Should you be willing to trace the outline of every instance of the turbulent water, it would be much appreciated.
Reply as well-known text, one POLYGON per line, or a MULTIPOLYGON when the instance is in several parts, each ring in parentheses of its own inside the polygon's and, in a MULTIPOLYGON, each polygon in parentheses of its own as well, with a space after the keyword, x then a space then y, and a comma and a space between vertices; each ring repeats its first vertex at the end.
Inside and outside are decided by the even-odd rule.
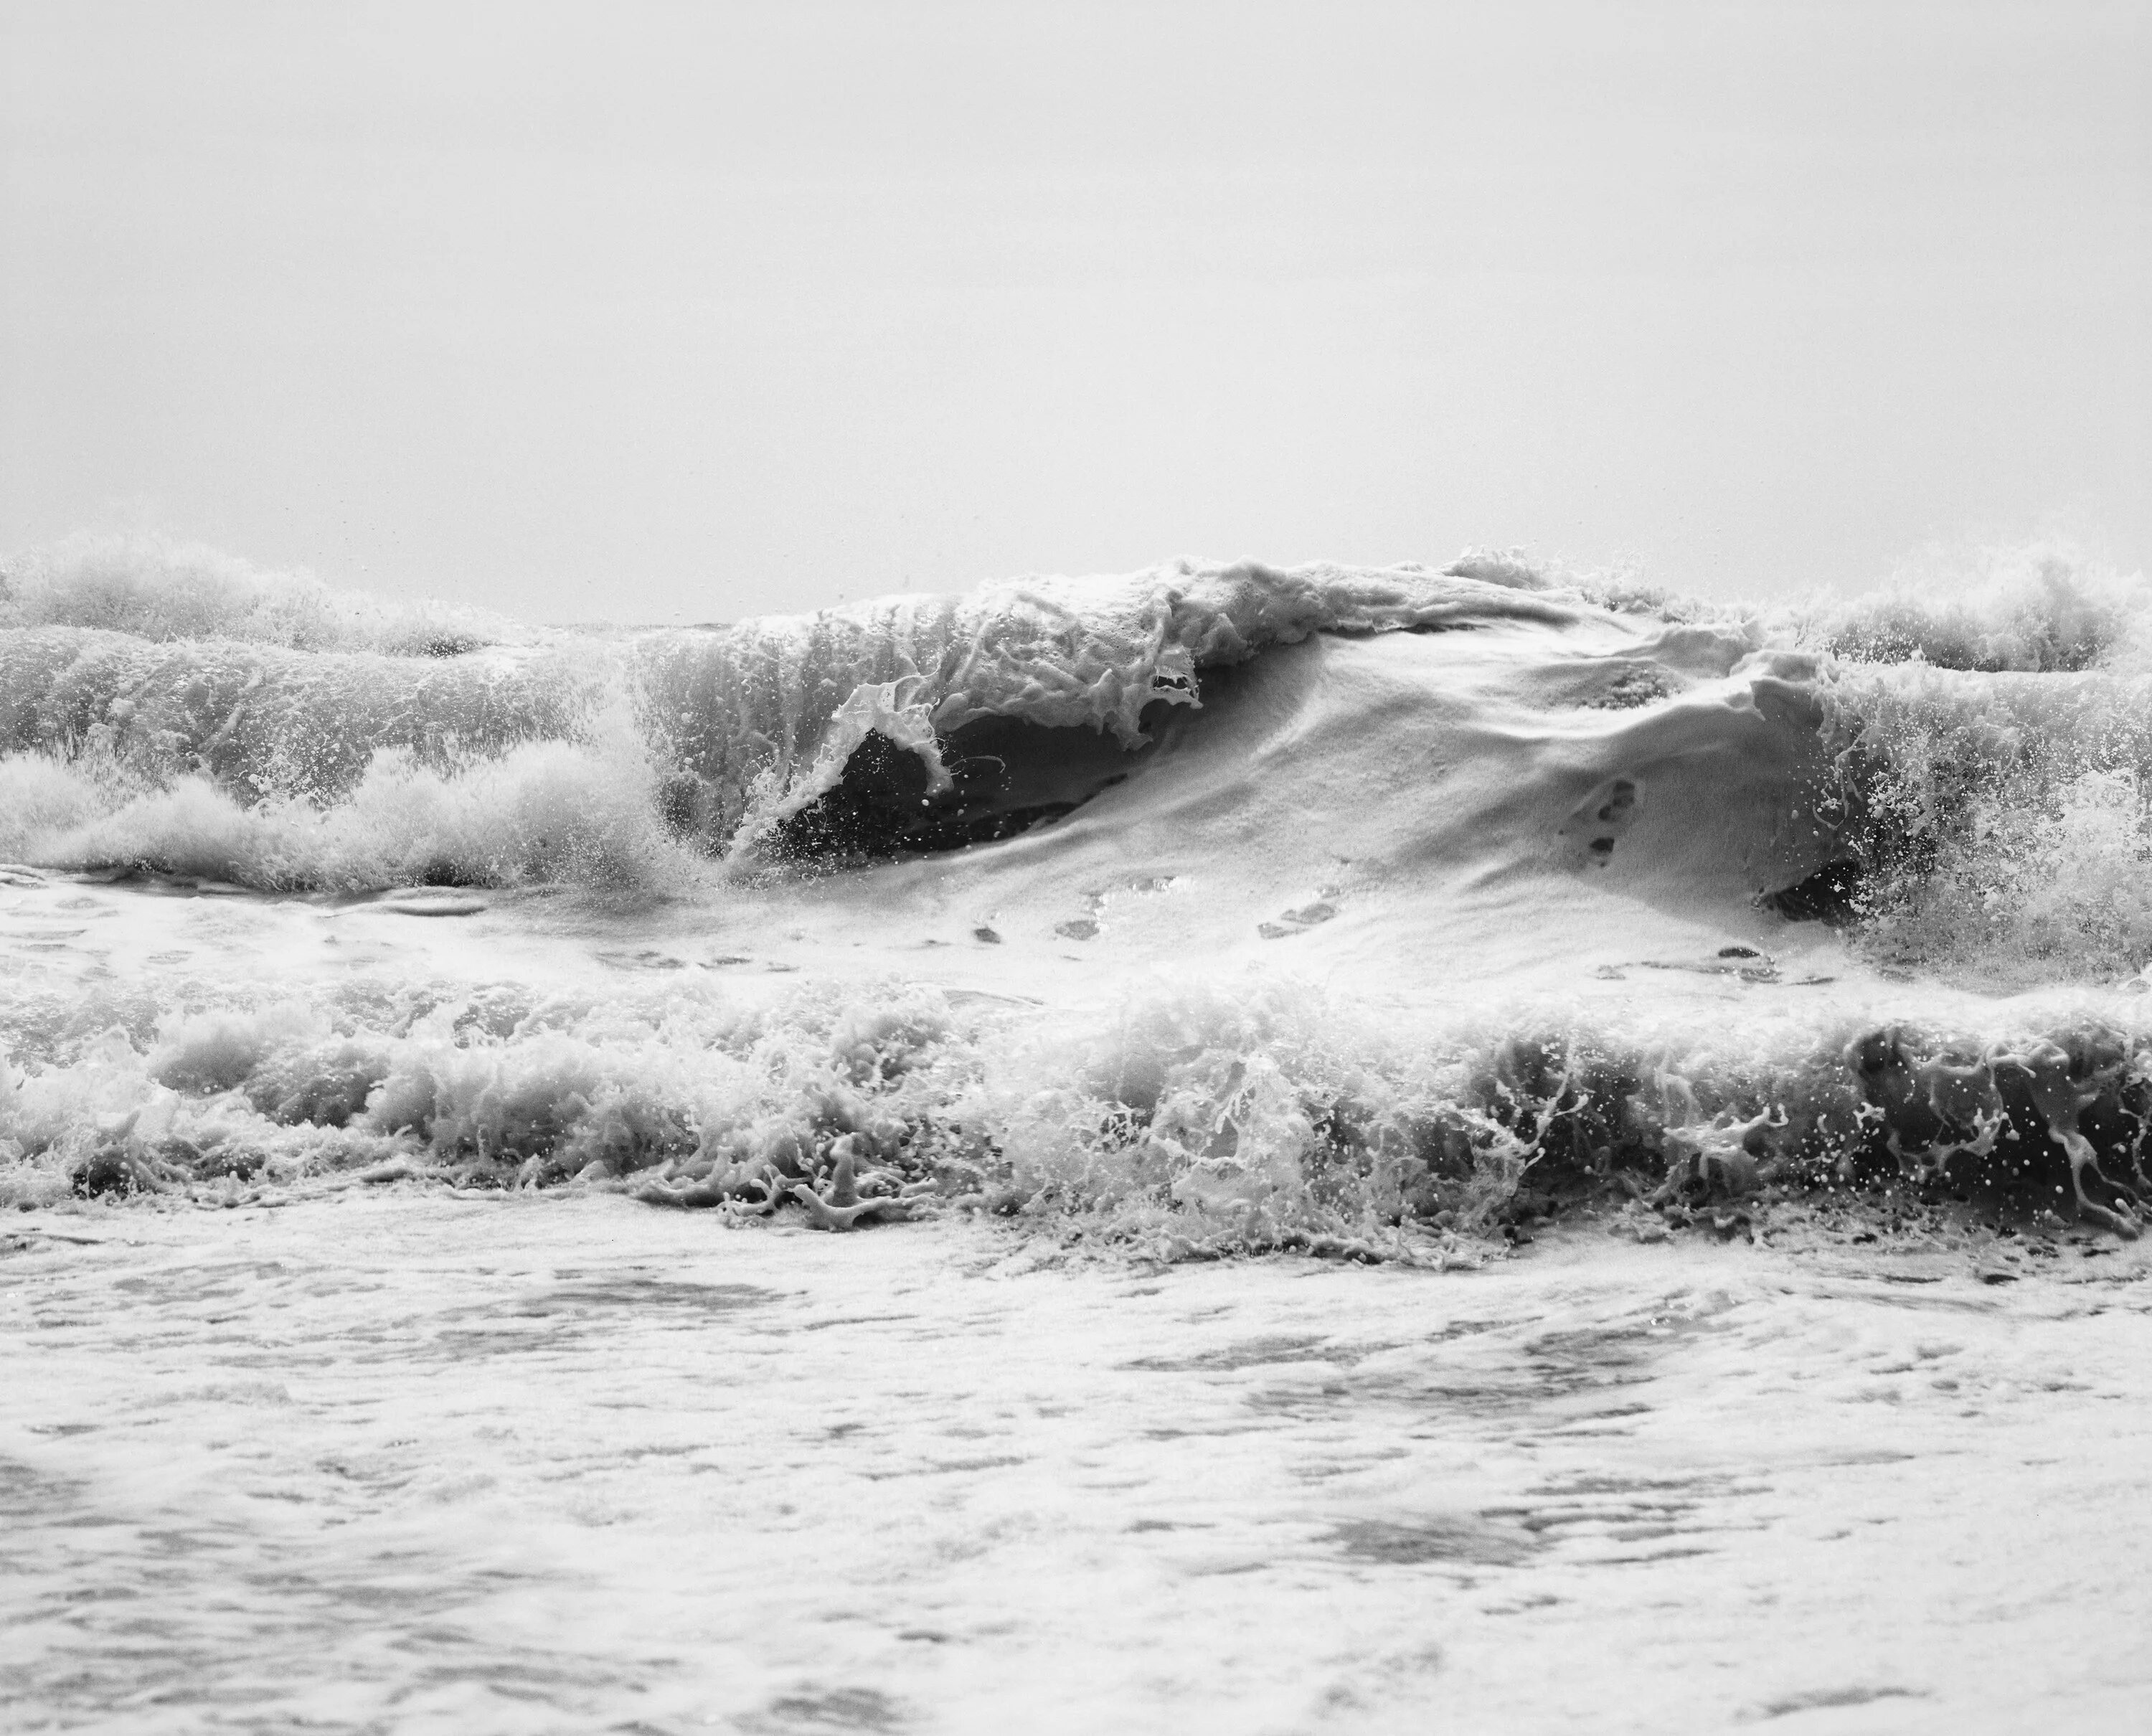
MULTIPOLYGON (((10 1500, 49 1530, 36 1658, 13 1680, 58 1728, 671 1728, 721 1704, 742 1728, 1006 1727, 1011 1693, 1063 1657, 1069 1728, 1252 1727, 1286 1699, 1221 1696, 1220 1677, 1112 1675, 1105 1662, 1180 1605, 1170 1586, 1252 1570, 1231 1669, 1271 1683, 1283 1667, 1252 1649, 1295 1585, 1331 1584, 1344 1626, 1281 1728, 1442 1707, 1459 1728, 1586 1719, 1606 1703, 1588 1683, 1557 1704, 1501 1688, 1481 1663, 1467 1718, 1424 1644, 1384 1614, 1387 1574, 1503 1587, 1468 1627, 1516 1617, 1543 1650, 1598 1627, 1520 1612, 1596 1606, 1545 1513, 1586 1509, 1615 1529, 1829 1525, 1824 1459, 1785 1459, 1789 1509, 1734 1500, 1801 1365, 1859 1343, 1878 1370, 1933 1369, 1906 1404, 2018 1404, 1966 1349, 2018 1320, 1997 1286, 2033 1295, 2058 1261, 2112 1261, 2090 1312, 2142 1319, 2152 1020, 2152 655, 2143 583, 2054 551, 1912 574, 1896 588, 1765 606, 1698 605, 1509 554, 1437 569, 1178 565, 688 629, 551 629, 430 606, 392 605, 217 555, 86 541, 13 558, 0 579, 0 1201, 21 1208, 13 1269, 45 1397, 1 1415, 10 1500), (1147 1488, 1145 1572, 1122 1583, 1095 1554, 1049 1571, 1083 1591, 1082 1637, 1040 1609, 996 1627, 1017 1529, 975 1536, 930 1501, 940 1612, 894 1613, 870 1643, 856 1609, 784 1604, 786 1548, 676 1479, 593 1495, 680 1596, 773 1599, 798 1642, 757 1642, 750 1610, 702 1675, 616 1612, 544 1639, 558 1603, 474 1614, 523 1572, 566 1598, 574 1551, 507 1564, 480 1534, 551 1512, 549 1448, 482 1444, 522 1414, 507 1387, 427 1437, 492 1462, 481 1485, 395 1429, 423 1380, 503 1378, 495 1337, 528 1315, 535 1389, 663 1406, 609 1383, 671 1363, 666 1322, 750 1337, 785 1366, 889 1391, 825 1435, 820 1401, 710 1399, 714 1427, 793 1456, 808 1490, 878 1502, 881 1452, 925 1475, 949 1453, 879 1439, 873 1415, 1000 1444, 948 1461, 950 1489, 1016 1500, 1011 1465, 1147 1488), (1207 1511, 1195 1465, 1079 1450, 1058 1422, 1111 1391, 1155 1441, 1256 1429, 1274 1470, 1373 1431, 1305 1527, 1204 1551, 1174 1528, 1247 1522, 1207 1511), (158 1681, 131 1699, 104 1657, 119 1635, 67 1601, 88 1549, 66 1516, 113 1532, 122 1578, 223 1525, 247 1566, 228 1631, 164 1599, 158 1681), (1571 1276, 1466 1293, 1383 1292, 1399 1322, 1378 1345, 1343 1292, 1302 1331, 1279 1272, 1307 1261, 1216 1267, 1186 1319, 1138 1279, 1190 1256, 1341 1254, 1492 1285, 1515 1247, 1567 1247, 1571 1276), (1611 1484, 1569 1449, 1516 1443, 1637 1433, 1601 1388, 1659 1378, 1659 1343, 1723 1343, 1741 1367, 1774 1371, 1712 1445, 1625 1447, 1611 1484), (827 1366, 786 1284, 836 1286, 830 1322, 871 1319, 877 1286, 938 1324, 861 1350, 887 1369, 827 1366), (1033 1424, 1011 1422, 1014 1374, 902 1383, 956 1344, 1055 1347, 1033 1424), (340 1524, 345 1486, 366 1551, 199 1505, 218 1477, 340 1524), (666 1541, 667 1511, 762 1539, 764 1566, 726 1591, 666 1541), (1425 1477, 1479 1492, 1430 1496, 1372 1468, 1366 1443, 1461 1404, 1425 1477), (383 1628, 404 1659, 348 1652, 404 1560, 440 1557, 443 1592, 383 1628), (332 1654, 356 1697, 292 1698, 277 1584, 303 1585, 307 1657, 332 1654), (379 1439, 354 1459, 313 1368, 398 1347, 349 1400, 379 1439), (976 1302, 977 1275, 1078 1261, 1058 1302, 976 1302), (49 1351, 81 1326, 134 1373, 93 1393, 49 1351), (142 1428, 199 1459, 193 1495, 97 1431, 142 1428), (1173 1397, 1137 1404, 1097 1345, 1143 1338, 1173 1397), (215 1307, 285 1309, 282 1334, 215 1353, 215 1307), (226 1368, 124 1424, 161 1356, 226 1368), (854 1266, 800 1229, 907 1231, 854 1266), (1669 1287, 1634 1264, 1794 1259, 1669 1287), (1958 1311, 1955 1327, 1891 1312, 1909 1274, 1958 1311), (453 1545, 410 1532, 425 1501, 459 1515, 453 1545), (214 1469, 231 1439, 269 1441, 244 1475, 214 1469), (901 1662, 966 1639, 977 1669, 901 1662), (1246 1334, 1202 1348, 1202 1318, 1246 1317, 1246 1334), (132 1326, 98 1325, 97 1297, 127 1292, 132 1326)), ((1697 1699, 1693 1727, 1862 1707, 1893 1728, 1979 1676, 1916 1681, 1877 1654, 1840 1678, 1697 1699)), ((1869 1478, 1875 1503, 1916 1503, 1886 1430, 1831 1476, 1869 1478)), ((2068 1425, 2113 1441, 2101 1500, 2138 1500, 2119 1411, 2068 1425)), ((2078 1703, 2092 1728, 2152 1678, 2133 1662, 2078 1703)), ((784 1520, 832 1573, 843 1514, 784 1520)), ((1694 1578, 1698 1633, 1748 1594, 1694 1578)), ((2068 1390, 2122 1393, 2133 1351, 2068 1390)), ((630 1593, 629 1557, 596 1567, 593 1596, 630 1593)), ((1662 1696, 1621 1728, 1689 1727, 1662 1696)), ((2046 1298, 2019 1311, 2053 1323, 2087 1311, 2046 1298)))
POLYGON ((1171 566, 1116 580, 1037 580, 715 628, 585 634, 374 603, 194 551, 79 542, 13 562, 0 608, 0 841, 8 951, 0 1008, 0 1186, 14 1200, 286 1185, 355 1169, 504 1185, 567 1185, 819 1222, 978 1210, 1164 1247, 1341 1246, 1456 1256, 1497 1225, 1596 1188, 1679 1213, 1816 1190, 1874 1193, 1894 1208, 2060 1216, 2133 1230, 2152 1082, 2139 1010, 2152 931, 2144 784, 2152 741, 2140 588, 2048 556, 1965 584, 1740 614, 1541 573, 1515 556, 1470 556, 1446 569, 1171 566))

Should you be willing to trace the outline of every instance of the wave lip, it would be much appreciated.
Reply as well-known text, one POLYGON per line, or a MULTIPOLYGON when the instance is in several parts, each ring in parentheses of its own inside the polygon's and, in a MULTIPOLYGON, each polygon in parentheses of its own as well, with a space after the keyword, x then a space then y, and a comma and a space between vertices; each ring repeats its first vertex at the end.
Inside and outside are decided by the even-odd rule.
POLYGON ((1559 627, 1576 618, 1575 607, 1514 585, 1410 566, 1366 570, 1326 564, 1290 569, 1178 561, 1124 577, 1032 577, 987 586, 962 596, 894 597, 804 617, 758 618, 717 632, 654 634, 637 647, 636 680, 641 711, 655 748, 700 785, 699 826, 714 841, 754 838, 836 787, 849 758, 872 733, 918 758, 932 794, 949 787, 940 744, 967 725, 998 717, 1050 728, 1091 728, 1132 749, 1143 743, 1151 708, 1199 707, 1202 673, 1321 632, 1360 633, 1454 627, 1509 618, 1559 627))

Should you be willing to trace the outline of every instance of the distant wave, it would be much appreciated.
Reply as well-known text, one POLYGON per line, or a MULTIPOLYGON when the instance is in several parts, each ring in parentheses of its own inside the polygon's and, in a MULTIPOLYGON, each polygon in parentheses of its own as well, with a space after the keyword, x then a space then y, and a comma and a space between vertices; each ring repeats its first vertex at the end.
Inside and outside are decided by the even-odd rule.
POLYGON ((215 549, 153 536, 81 536, 12 556, 0 564, 0 628, 55 627, 95 629, 155 642, 223 639, 305 652, 368 652, 393 656, 445 657, 518 638, 521 631, 507 622, 462 607, 438 602, 393 603, 362 592, 336 589, 307 573, 266 570, 215 549))
POLYGON ((1448 570, 1577 598, 1610 612, 1666 621, 1739 627, 1757 646, 1815 652, 1861 663, 1924 662, 1931 667, 1980 673, 2058 673, 2102 668, 2135 673, 2152 669, 2152 592, 2141 575, 2124 575, 2068 543, 2048 541, 1963 551, 1931 547, 1905 561, 1882 582, 1849 593, 1829 586, 1767 602, 1690 597, 1649 584, 1624 570, 1580 571, 1530 559, 1521 551, 1469 551, 1448 570))
POLYGON ((377 749, 338 799, 323 805, 305 796, 266 797, 248 803, 203 774, 144 782, 109 762, 20 754, 0 760, 0 858, 60 866, 134 868, 193 876, 266 891, 359 891, 409 885, 504 887, 561 883, 607 887, 649 886, 693 871, 692 860, 659 823, 647 762, 635 750, 551 741, 529 743, 441 769, 407 750, 377 749))

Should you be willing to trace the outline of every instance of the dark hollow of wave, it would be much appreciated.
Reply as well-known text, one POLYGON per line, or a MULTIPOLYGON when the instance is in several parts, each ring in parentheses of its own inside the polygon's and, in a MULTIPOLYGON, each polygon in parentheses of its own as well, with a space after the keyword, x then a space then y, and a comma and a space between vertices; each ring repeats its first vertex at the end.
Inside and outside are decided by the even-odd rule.
MULTIPOLYGON (((767 848, 778 860, 840 864, 943 852, 1008 838, 1073 813, 1104 789, 1123 782, 1149 756, 1150 743, 1129 750, 1110 736, 1087 728, 1049 728, 1016 718, 993 718, 967 723, 937 742, 952 787, 934 794, 923 760, 879 732, 870 732, 846 762, 840 783, 773 829, 767 848)), ((1146 733, 1170 708, 1161 701, 1145 709, 1146 733)))
POLYGON ((1761 907, 1790 921, 1820 921, 1840 926, 1855 920, 1860 913, 1862 896, 1868 880, 1868 871, 1859 860, 1837 859, 1794 885, 1763 896, 1758 901, 1761 907))

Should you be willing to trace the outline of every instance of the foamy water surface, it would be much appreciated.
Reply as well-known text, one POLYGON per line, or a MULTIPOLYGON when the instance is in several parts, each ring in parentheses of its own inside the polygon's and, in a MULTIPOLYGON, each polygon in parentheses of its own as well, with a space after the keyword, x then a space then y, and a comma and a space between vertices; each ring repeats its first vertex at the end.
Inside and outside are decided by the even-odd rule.
POLYGON ((1056 1266, 1010 1235, 924 1226, 842 1240, 803 1231, 734 1236, 622 1202, 357 1191, 270 1211, 42 1213, 11 1225, 4 1265, 12 1376, 1 1402, 13 1566, 7 1698, 57 1728, 382 1730, 1202 1728, 1713 1729, 1753 1720, 1804 1729, 2131 1728, 2152 1690, 2143 1409, 2152 1334, 2141 1260, 2086 1239, 1965 1259, 1912 1249, 1637 1244, 1585 1228, 1482 1271, 1437 1274, 1280 1259, 1205 1266, 1056 1266))
POLYGON ((0 1688, 27 1729, 1622 1728, 2133 1728, 2152 1691, 2145 1597, 2148 1196, 2152 723, 2141 584, 2047 556, 2004 561, 1977 586, 1713 611, 1482 554, 1445 569, 1171 566, 1112 581, 1039 580, 723 628, 582 633, 373 602, 195 551, 84 543, 13 561, 0 579, 0 1195, 9 1642, 0 1688))

